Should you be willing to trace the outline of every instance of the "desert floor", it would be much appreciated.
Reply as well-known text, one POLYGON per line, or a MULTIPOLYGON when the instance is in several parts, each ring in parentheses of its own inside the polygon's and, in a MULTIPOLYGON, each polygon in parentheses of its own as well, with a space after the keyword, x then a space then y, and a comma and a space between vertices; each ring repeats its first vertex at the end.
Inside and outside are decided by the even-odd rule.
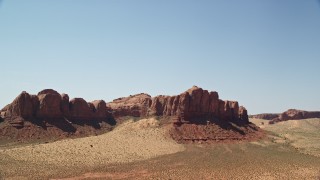
POLYGON ((158 121, 154 119, 146 119, 135 122, 130 120, 118 126, 112 131, 102 135, 75 139, 69 139, 48 143, 34 143, 25 145, 14 145, 0 146, 0 177, 4 179, 314 179, 320 179, 320 119, 314 119, 282 122, 274 125, 268 125, 266 120, 254 119, 250 120, 267 131, 268 136, 261 141, 221 144, 193 144, 185 145, 177 144, 167 136, 165 128, 159 127, 158 121))

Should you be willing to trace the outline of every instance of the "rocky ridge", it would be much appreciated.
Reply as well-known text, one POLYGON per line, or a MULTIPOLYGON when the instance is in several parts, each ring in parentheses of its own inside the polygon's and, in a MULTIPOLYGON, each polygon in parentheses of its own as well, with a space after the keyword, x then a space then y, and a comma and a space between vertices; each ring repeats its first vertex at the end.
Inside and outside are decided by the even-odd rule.
POLYGON ((11 121, 18 117, 27 120, 55 120, 65 118, 76 121, 87 121, 99 119, 106 119, 111 117, 107 110, 106 103, 102 100, 98 100, 91 102, 87 102, 81 98, 75 98, 69 101, 69 96, 66 94, 60 94, 56 91, 51 89, 48 89, 41 91, 36 95, 31 95, 24 91, 19 95, 15 99, 12 103, 8 105, 1 110, 1 116, 3 119, 11 121))
POLYGON ((240 141, 261 138, 263 135, 259 128, 249 122, 247 110, 236 101, 226 101, 219 99, 218 93, 214 91, 210 92, 194 85, 193 87, 184 92, 179 95, 173 96, 168 96, 160 95, 152 98, 151 96, 144 94, 139 94, 117 99, 112 102, 107 103, 107 107, 112 110, 112 114, 116 117, 127 116, 143 117, 154 116, 162 117, 162 119, 168 119, 171 126, 169 132, 172 138, 181 143, 198 142, 240 141))
MULTIPOLYGON (((28 129, 28 135, 32 136, 32 131, 38 132, 34 125, 42 128, 44 134, 49 132, 48 128, 53 127, 57 128, 69 134, 79 134, 79 130, 85 125, 89 125, 94 128, 90 132, 101 129, 103 123, 108 125, 109 129, 124 117, 129 116, 143 118, 156 116, 160 119, 166 119, 167 124, 171 125, 170 135, 179 142, 192 141, 215 141, 231 139, 237 140, 248 139, 252 135, 259 131, 254 125, 249 122, 247 110, 236 101, 226 101, 219 99, 218 93, 214 91, 210 92, 196 86, 192 87, 179 95, 173 96, 166 96, 162 95, 154 97, 144 93, 116 99, 108 103, 102 100, 98 100, 91 102, 87 102, 82 98, 76 98, 69 100, 68 94, 60 94, 56 91, 51 89, 47 89, 40 92, 36 95, 31 95, 26 92, 22 92, 12 103, 3 108, 0 112, 3 123, 0 124, 0 134, 4 136, 10 134, 11 131, 9 127, 1 128, 1 124, 8 124, 13 128, 17 129, 15 132, 19 133, 24 132, 23 129, 28 129)), ((86 134, 84 128, 81 134, 86 134)))
POLYGON ((13 139, 40 139, 43 137, 51 138, 52 137, 63 137, 71 135, 80 136, 84 136, 98 134, 103 132, 111 130, 115 122, 107 109, 106 104, 103 100, 98 100, 91 102, 87 102, 81 98, 75 98, 69 101, 69 96, 66 94, 60 94, 56 91, 51 89, 46 89, 41 91, 36 95, 31 95, 24 91, 14 99, 14 101, 3 108, 0 112, 3 123, 0 124, 0 136, 7 137, 13 139))
POLYGON ((254 115, 250 115, 250 118, 263 119, 270 120, 268 124, 272 124, 283 121, 292 120, 308 119, 313 118, 320 118, 320 111, 307 111, 294 109, 290 109, 282 113, 276 114, 267 113, 254 115))
POLYGON ((280 114, 272 113, 261 113, 263 114, 249 115, 249 119, 250 118, 260 119, 271 120, 275 118, 279 117, 280 114))
POLYGON ((200 123, 201 119, 209 119, 213 120, 216 119, 246 124, 249 122, 247 111, 243 106, 239 106, 238 101, 224 101, 219 98, 218 93, 214 91, 210 92, 194 85, 193 87, 179 95, 173 96, 168 96, 160 95, 152 98, 150 95, 144 94, 139 94, 117 99, 107 104, 107 107, 112 110, 115 117, 124 116, 133 116, 137 117, 154 116, 178 116, 183 114, 186 120, 191 122, 200 123))

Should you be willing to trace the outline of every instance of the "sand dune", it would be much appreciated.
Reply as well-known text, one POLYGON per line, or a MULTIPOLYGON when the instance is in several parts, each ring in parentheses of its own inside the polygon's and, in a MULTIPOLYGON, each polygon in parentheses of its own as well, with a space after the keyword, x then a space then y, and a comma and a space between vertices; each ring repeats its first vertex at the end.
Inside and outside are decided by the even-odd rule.
POLYGON ((16 160, 19 160, 43 164, 51 164, 69 166, 84 164, 88 166, 93 166, 101 164, 114 163, 121 163, 147 159, 162 155, 175 153, 184 150, 184 146, 178 144, 168 137, 166 136, 164 128, 158 128, 159 124, 157 120, 153 119, 144 119, 136 122, 130 120, 121 125, 111 132, 102 135, 76 139, 71 139, 59 141, 47 144, 32 145, 24 147, 20 147, 11 149, 4 149, 0 150, 1 154, 7 155, 16 160))

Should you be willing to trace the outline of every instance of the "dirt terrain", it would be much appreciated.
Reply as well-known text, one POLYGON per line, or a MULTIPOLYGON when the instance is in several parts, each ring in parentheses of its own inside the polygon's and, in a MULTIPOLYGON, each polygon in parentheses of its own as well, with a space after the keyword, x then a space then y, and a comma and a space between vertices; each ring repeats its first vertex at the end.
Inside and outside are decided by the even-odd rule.
POLYGON ((251 119, 251 121, 255 123, 263 129, 273 133, 275 136, 268 135, 273 138, 273 141, 277 143, 286 145, 286 144, 291 146, 297 150, 302 153, 309 154, 315 156, 320 157, 320 119, 318 118, 313 118, 315 119, 293 120, 285 121, 277 123, 276 125, 272 125, 268 124, 268 120, 256 119, 251 119))
POLYGON ((2 178, 11 179, 117 179, 225 179, 316 179, 320 177, 320 158, 311 152, 319 152, 319 147, 316 142, 319 142, 319 134, 316 128, 320 125, 320 119, 313 119, 296 122, 292 121, 281 122, 275 125, 260 125, 264 120, 251 120, 269 132, 265 139, 253 142, 223 143, 210 144, 198 143, 184 145, 178 144, 168 137, 166 127, 159 127, 157 119, 145 119, 136 122, 129 120, 118 126, 112 131, 102 135, 75 139, 69 139, 48 143, 9 146, 0 148, 0 174, 2 178), (291 136, 300 131, 299 137, 291 136), (301 142, 301 138, 308 139, 301 142))

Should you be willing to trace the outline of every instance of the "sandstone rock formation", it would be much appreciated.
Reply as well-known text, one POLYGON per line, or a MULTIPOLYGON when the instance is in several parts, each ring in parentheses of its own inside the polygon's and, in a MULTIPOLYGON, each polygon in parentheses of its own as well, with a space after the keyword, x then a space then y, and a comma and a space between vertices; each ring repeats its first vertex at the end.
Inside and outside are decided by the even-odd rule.
MULTIPOLYGON (((63 116, 60 106, 61 106, 61 100, 62 100, 61 96, 58 92, 51 89, 47 89, 40 92, 39 92, 37 96, 39 101, 39 105, 38 108, 35 108, 37 112, 36 113, 36 118, 49 118, 47 119, 62 118, 63 116)), ((37 103, 37 100, 35 100, 35 103, 37 103)))
POLYGON ((290 120, 296 120, 314 118, 320 118, 320 111, 306 111, 294 109, 290 109, 280 114, 269 114, 267 113, 263 114, 251 115, 250 118, 264 119, 269 120, 269 124, 273 124, 277 122, 285 121, 290 120))
POLYGON ((90 104, 86 102, 83 98, 75 98, 71 100, 70 99, 69 108, 69 115, 68 117, 73 120, 88 120, 93 117, 94 109, 93 111, 92 106, 90 107, 90 104))
POLYGON ((262 114, 251 115, 248 117, 252 118, 259 119, 271 120, 278 117, 280 114, 270 113, 264 113, 262 114))
POLYGON ((161 95, 151 98, 151 96, 147 94, 139 94, 127 97, 116 99, 112 102, 108 103, 107 105, 113 112, 114 117, 129 116, 141 117, 148 116, 177 116, 183 113, 185 118, 186 119, 191 122, 196 120, 199 124, 201 120, 205 123, 207 118, 212 120, 216 119, 229 121, 236 122, 248 123, 248 117, 246 109, 243 107, 239 107, 238 102, 234 101, 226 101, 220 100, 217 92, 209 92, 200 88, 194 85, 193 87, 179 95, 173 96, 167 96, 161 95))
POLYGON ((130 116, 137 117, 160 116, 160 119, 169 119, 169 124, 174 126, 171 132, 172 137, 177 141, 204 140, 243 139, 248 138, 246 134, 256 130, 254 125, 250 124, 248 117, 247 110, 236 101, 220 100, 217 92, 204 90, 194 85, 193 87, 178 95, 172 96, 168 96, 160 95, 152 98, 150 95, 144 93, 116 99, 109 103, 102 100, 98 100, 91 102, 87 102, 82 98, 76 98, 69 100, 68 94, 60 94, 56 91, 51 89, 47 89, 40 92, 36 95, 31 95, 26 92, 22 92, 15 100, 0 111, 1 117, 5 122, 18 129, 23 129, 25 125, 32 123, 45 129, 50 126, 54 126, 66 132, 76 133, 76 125, 81 126, 91 124, 95 129, 99 129, 102 121, 111 124, 110 119, 121 119, 121 117, 130 116), (227 132, 228 136, 216 134, 220 132, 227 132))
POLYGON ((320 118, 320 111, 306 111, 294 109, 290 109, 282 113, 277 117, 273 119, 269 122, 271 124, 282 121, 293 120, 307 119, 312 118, 320 118))
POLYGON ((133 95, 126 97, 116 99, 111 102, 107 104, 107 107, 112 110, 114 118, 115 117, 127 116, 142 117, 147 115, 148 108, 150 107, 151 103, 151 96, 147 94, 141 93, 142 94, 133 95))
POLYGON ((103 100, 96 100, 92 102, 91 102, 93 106, 94 116, 94 118, 98 119, 102 119, 106 117, 109 117, 110 115, 107 110, 108 110, 106 104, 107 103, 103 100))
POLYGON ((31 95, 24 91, 10 104, 1 110, 1 117, 5 120, 12 122, 11 124, 19 124, 23 125, 23 123, 15 123, 27 120, 41 124, 44 121, 55 121, 63 119, 67 119, 74 122, 77 121, 85 121, 107 119, 111 117, 107 110, 106 103, 102 100, 93 101, 92 103, 87 103, 84 99, 80 98, 74 98, 69 103, 69 96, 66 94, 60 94, 56 91, 51 89, 46 89, 35 95, 31 95))
POLYGON ((194 85, 193 87, 184 92, 179 95, 173 96, 168 96, 160 95, 152 98, 146 94, 139 94, 123 98, 117 99, 107 105, 112 111, 113 116, 117 117, 128 116, 142 117, 149 116, 161 116, 161 119, 169 119, 169 124, 173 125, 170 131, 171 137, 177 141, 182 143, 199 141, 204 142, 211 142, 233 140, 247 140, 262 137, 263 133, 254 125, 249 122, 247 111, 243 106, 239 106, 239 103, 235 101, 226 101, 219 99, 218 93, 214 91, 210 92, 194 85))
POLYGON ((60 106, 62 114, 67 117, 69 117, 69 96, 66 94, 61 94, 61 102, 60 106))
POLYGON ((31 95, 26 92, 22 92, 13 102, 4 108, 1 112, 4 119, 9 119, 15 117, 21 117, 25 119, 53 119, 66 118, 72 121, 96 119, 101 119, 110 117, 108 111, 112 111, 112 115, 115 117, 130 116, 138 117, 153 116, 177 116, 183 114, 185 119, 191 122, 204 123, 209 119, 213 121, 216 120, 223 120, 238 123, 249 123, 246 109, 238 104, 236 101, 224 101, 220 99, 218 93, 214 91, 210 92, 201 88, 195 86, 177 96, 164 96, 162 95, 151 98, 151 96, 144 93, 116 99, 113 101, 107 104, 102 100, 93 101, 88 103, 83 98, 75 98, 69 101, 69 96, 66 94, 60 94, 56 91, 51 89, 47 89, 40 92, 36 95, 31 95))
POLYGON ((30 118, 34 116, 34 106, 32 98, 27 92, 23 91, 18 97, 16 97, 14 101, 9 105, 2 109, 2 112, 4 112, 4 118, 9 117, 13 117, 20 116, 23 118, 30 118))

